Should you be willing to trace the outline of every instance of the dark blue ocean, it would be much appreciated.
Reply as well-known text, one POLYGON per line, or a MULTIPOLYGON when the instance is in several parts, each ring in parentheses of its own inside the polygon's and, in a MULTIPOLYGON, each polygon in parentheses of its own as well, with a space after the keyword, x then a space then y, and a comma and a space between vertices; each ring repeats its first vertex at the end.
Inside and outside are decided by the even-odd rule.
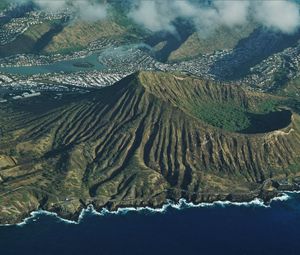
POLYGON ((273 201, 268 208, 255 203, 251 205, 229 205, 219 204, 196 208, 190 208, 186 205, 182 205, 180 210, 175 208, 169 207, 162 213, 147 211, 130 211, 126 213, 97 215, 91 212, 85 212, 79 224, 66 223, 53 215, 37 214, 20 226, 10 226, 0 227, 0 255, 14 254, 47 255, 58 255, 62 254, 75 255, 81 255, 92 254, 96 255, 121 254, 157 255, 164 254, 227 255, 300 255, 300 194, 289 194, 289 199, 285 201, 273 201))

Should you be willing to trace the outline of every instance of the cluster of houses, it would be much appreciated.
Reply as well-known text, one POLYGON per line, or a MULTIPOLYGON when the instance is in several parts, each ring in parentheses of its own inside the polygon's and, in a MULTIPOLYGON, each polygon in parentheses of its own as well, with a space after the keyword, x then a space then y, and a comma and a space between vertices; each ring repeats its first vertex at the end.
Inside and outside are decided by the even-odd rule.
MULTIPOLYGON (((113 39, 108 38, 104 38, 92 42, 83 50, 78 51, 67 54, 62 54, 58 53, 46 55, 24 54, 18 54, 8 57, 0 58, 0 67, 10 67, 31 66, 35 66, 48 65, 54 63, 58 61, 65 61, 79 59, 84 58, 94 53, 102 50, 108 48, 113 48, 118 46, 119 42, 113 39)), ((1 31, 0 36, 1 38, 1 31)))
MULTIPOLYGON (((9 22, 0 27, 0 45, 5 45, 13 41, 21 34, 22 34, 33 25, 41 24, 44 22, 55 20, 66 20, 71 15, 70 11, 67 9, 59 12, 50 12, 38 11, 36 10, 28 12, 22 17, 10 18, 9 22)), ((5 14, 4 10, 0 15, 4 18, 6 14, 5 14)), ((12 8, 14 7, 9 7, 12 8)))
POLYGON ((290 47, 281 52, 275 54, 267 58, 257 65, 250 69, 250 74, 244 78, 241 82, 245 83, 254 88, 259 88, 260 91, 264 91, 269 90, 276 86, 276 82, 275 78, 280 73, 285 72, 286 78, 291 79, 300 76, 300 40, 297 45, 293 47, 290 47))
POLYGON ((9 94, 12 96, 10 98, 6 99, 1 99, 0 97, 0 103, 5 103, 9 101, 9 99, 16 100, 24 99, 28 98, 37 97, 35 96, 40 96, 41 94, 40 92, 36 92, 33 90, 28 91, 30 92, 23 92, 22 94, 18 95, 9 94))

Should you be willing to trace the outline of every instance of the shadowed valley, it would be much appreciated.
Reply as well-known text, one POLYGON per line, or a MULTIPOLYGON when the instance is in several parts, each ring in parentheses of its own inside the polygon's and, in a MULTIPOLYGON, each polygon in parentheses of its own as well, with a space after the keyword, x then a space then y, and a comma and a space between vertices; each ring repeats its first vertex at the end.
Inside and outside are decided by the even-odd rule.
POLYGON ((38 208, 56 212, 61 216, 73 219, 77 218, 82 208, 91 203, 98 209, 103 208, 113 209, 129 206, 161 206, 168 199, 177 200, 183 197, 192 202, 208 202, 219 200, 248 201, 256 197, 267 199, 277 194, 280 180, 287 180, 294 186, 300 171, 299 159, 300 143, 300 117, 285 105, 285 98, 247 91, 238 86, 217 84, 176 73, 140 72, 129 76, 112 86, 81 95, 75 95, 56 100, 48 98, 28 99, 2 104, 0 110, 1 135, 0 142, 0 223, 14 223, 38 208), (266 110, 266 102, 278 102, 278 106, 272 110, 266 110))

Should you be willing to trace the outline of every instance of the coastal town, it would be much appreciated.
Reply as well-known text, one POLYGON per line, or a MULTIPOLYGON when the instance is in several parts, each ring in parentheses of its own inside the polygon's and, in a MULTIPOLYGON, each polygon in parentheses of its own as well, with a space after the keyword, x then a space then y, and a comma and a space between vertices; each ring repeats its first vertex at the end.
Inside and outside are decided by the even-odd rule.
POLYGON ((0 46, 5 45, 13 41, 20 35, 24 33, 32 26, 48 22, 62 21, 67 21, 71 14, 71 12, 67 10, 64 10, 60 12, 50 12, 36 11, 32 11, 25 13, 23 17, 16 17, 9 20, 9 22, 0 27, 0 46))
POLYGON ((166 255, 198 254, 213 255, 300 255, 300 0, 50 0, 0 0, 0 255, 95 255, 166 255))
MULTIPOLYGON (((222 81, 216 72, 212 73, 211 68, 215 63, 233 52, 230 50, 224 50, 201 56, 191 60, 174 63, 162 63, 156 60, 144 49, 138 48, 111 47, 104 43, 100 43, 99 48, 103 46, 105 50, 98 53, 98 62, 103 67, 99 70, 92 68, 85 70, 70 72, 59 72, 39 73, 31 75, 26 75, 14 74, 7 72, 1 72, 0 66, 0 85, 12 87, 16 89, 27 88, 34 88, 40 90, 55 90, 58 85, 63 87, 65 85, 79 87, 90 88, 101 87, 111 85, 130 74, 140 70, 179 71, 193 74, 206 79, 217 81, 222 81)), ((223 82, 241 84, 260 91, 268 91, 278 84, 280 78, 291 79, 300 75, 300 55, 299 57, 300 43, 295 47, 291 47, 281 52, 271 56, 249 70, 249 73, 240 79, 234 80, 223 80, 223 82), (283 77, 278 77, 280 73, 283 77)), ((60 56, 51 57, 25 55, 21 56, 14 56, 14 64, 17 58, 18 64, 13 66, 2 65, 6 71, 10 69, 6 67, 16 67, 29 66, 34 69, 36 66, 62 62, 60 56)), ((96 51, 87 52, 75 53, 71 56, 64 56, 64 61, 78 59, 83 59, 96 51)), ((2 59, 2 63, 8 59, 2 59)), ((95 41, 92 45, 96 45, 95 41)))
MULTIPOLYGON (((240 84, 250 89, 265 92, 274 90, 283 83, 300 75, 300 40, 293 46, 268 56, 251 66, 245 66, 245 59, 251 60, 252 55, 257 49, 270 42, 275 34, 261 36, 258 31, 245 45, 232 49, 226 49, 218 50, 183 61, 162 63, 155 58, 155 49, 146 44, 134 43, 130 40, 106 37, 92 41, 82 49, 68 53, 38 54, 16 54, 0 58, 0 87, 16 90, 57 91, 75 91, 81 88, 87 89, 112 85, 128 75, 140 70, 176 71, 192 74, 209 80, 231 83, 240 84), (68 68, 57 71, 54 67, 62 64, 68 68), (88 58, 95 55, 95 60, 92 64, 88 58), (39 67, 44 67, 43 71, 39 71, 39 67), (242 69, 240 74, 237 70, 242 69)), ((74 14, 68 9, 55 12, 48 12, 32 9, 20 17, 13 17, 0 28, 0 45, 5 45, 13 41, 31 27, 38 24, 57 21, 66 22, 74 14)), ((0 18, 4 16, 17 6, 12 5, 5 12, 1 12, 0 18)))
POLYGON ((0 58, 0 67, 6 67, 35 66, 48 65, 60 61, 66 61, 80 59, 85 58, 91 55, 96 52, 100 52, 100 51, 108 48, 112 48, 116 47, 122 43, 121 41, 117 41, 110 38, 104 38, 92 42, 83 50, 73 52, 68 54, 64 54, 58 53, 46 55, 40 54, 39 55, 33 54, 18 54, 7 57, 0 58))

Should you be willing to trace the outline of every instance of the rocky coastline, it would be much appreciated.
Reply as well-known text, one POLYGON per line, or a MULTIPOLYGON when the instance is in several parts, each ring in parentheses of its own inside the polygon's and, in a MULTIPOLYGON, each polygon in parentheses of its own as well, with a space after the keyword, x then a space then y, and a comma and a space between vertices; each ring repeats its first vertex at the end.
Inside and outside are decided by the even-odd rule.
POLYGON ((84 202, 80 200, 81 204, 75 211, 67 211, 57 205, 51 207, 40 205, 13 218, 9 218, 1 217, 1 211, 0 214, 0 226, 22 225, 26 219, 30 218, 33 212, 41 211, 56 215, 59 218, 68 222, 79 223, 83 211, 88 209, 91 205, 96 212, 100 212, 104 210, 111 213, 116 213, 120 210, 132 209, 136 210, 141 209, 150 209, 152 210, 163 211, 164 206, 179 204, 182 199, 187 204, 191 203, 196 207, 199 205, 209 206, 215 203, 228 203, 245 205, 250 204, 257 199, 263 204, 268 205, 272 202, 273 199, 282 197, 285 192, 300 192, 300 177, 296 177, 291 181, 284 179, 275 181, 270 179, 266 180, 261 186, 261 188, 255 191, 247 193, 234 193, 220 194, 216 193, 188 194, 188 192, 179 192, 169 191, 163 192, 157 196, 151 198, 147 201, 137 198, 130 200, 118 201, 113 201, 102 204, 100 200, 91 202, 91 201, 84 202))

